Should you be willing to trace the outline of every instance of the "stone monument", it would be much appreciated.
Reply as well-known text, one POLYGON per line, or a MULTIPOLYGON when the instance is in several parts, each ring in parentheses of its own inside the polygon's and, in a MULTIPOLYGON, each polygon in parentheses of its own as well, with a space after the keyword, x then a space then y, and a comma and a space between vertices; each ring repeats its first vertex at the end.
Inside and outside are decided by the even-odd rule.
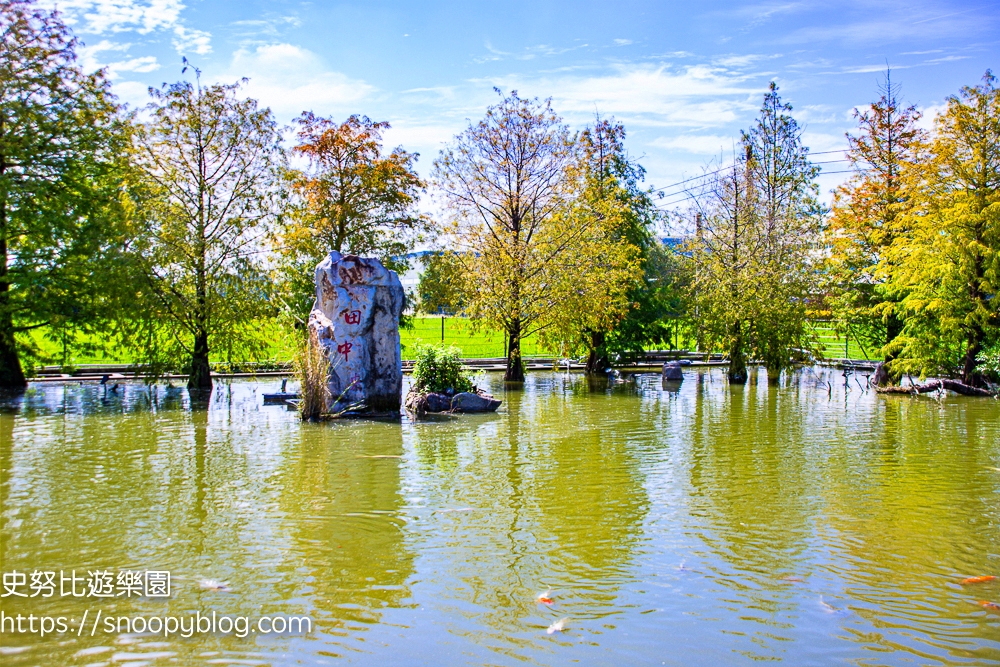
POLYGON ((401 405, 402 370, 398 324, 404 301, 404 292, 396 272, 386 269, 377 259, 346 255, 334 251, 317 266, 315 274, 316 299, 308 321, 310 337, 318 343, 330 365, 328 380, 330 399, 327 411, 341 411, 352 405, 363 403, 365 413, 398 413, 401 405))

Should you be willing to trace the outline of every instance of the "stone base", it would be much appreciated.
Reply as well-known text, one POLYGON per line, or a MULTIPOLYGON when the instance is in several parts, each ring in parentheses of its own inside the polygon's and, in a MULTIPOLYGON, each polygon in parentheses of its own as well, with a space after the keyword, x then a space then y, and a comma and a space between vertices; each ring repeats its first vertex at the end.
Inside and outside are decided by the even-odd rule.
POLYGON ((491 395, 483 393, 462 392, 451 396, 442 393, 428 392, 419 392, 411 390, 406 397, 405 406, 407 411, 418 416, 428 413, 475 413, 494 412, 498 409, 502 402, 491 395))

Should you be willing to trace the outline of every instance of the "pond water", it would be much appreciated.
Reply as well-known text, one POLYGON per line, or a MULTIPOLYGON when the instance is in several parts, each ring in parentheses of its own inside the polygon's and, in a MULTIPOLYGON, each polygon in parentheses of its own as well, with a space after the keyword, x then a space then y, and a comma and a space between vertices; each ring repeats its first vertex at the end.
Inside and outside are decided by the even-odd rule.
POLYGON ((777 388, 762 382, 731 389, 720 370, 688 372, 679 390, 662 388, 658 376, 638 376, 616 386, 592 386, 580 374, 532 373, 522 390, 504 392, 499 375, 486 378, 505 403, 498 414, 411 421, 301 424, 294 413, 262 405, 261 394, 278 383, 239 381, 219 385, 208 408, 192 410, 186 393, 158 388, 152 398, 139 385, 106 396, 98 386, 39 385, 0 414, 0 571, 57 573, 55 595, 0 598, 2 613, 67 618, 67 632, 0 634, 2 665, 149 665, 486 664, 746 664, 766 660, 794 664, 919 665, 1000 663, 1000 611, 978 602, 1000 602, 1000 580, 962 586, 962 578, 1000 573, 1000 403, 960 397, 878 396, 832 370, 805 369, 777 388), (217 631, 185 637, 90 628, 93 618, 207 615, 310 617, 312 631, 238 637, 217 631), (170 598, 60 596, 58 577, 92 572, 169 571, 170 598), (569 618, 562 633, 545 630, 560 618, 569 618), (550 588, 551 606, 536 600, 550 588))

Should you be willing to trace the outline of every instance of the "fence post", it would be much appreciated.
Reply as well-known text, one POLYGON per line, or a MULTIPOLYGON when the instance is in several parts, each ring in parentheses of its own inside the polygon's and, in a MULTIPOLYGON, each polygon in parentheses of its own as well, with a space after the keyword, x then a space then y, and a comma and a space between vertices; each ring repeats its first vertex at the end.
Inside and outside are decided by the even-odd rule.
POLYGON ((442 345, 444 343, 445 329, 445 321, 446 317, 442 314, 441 323, 441 341, 442 345))

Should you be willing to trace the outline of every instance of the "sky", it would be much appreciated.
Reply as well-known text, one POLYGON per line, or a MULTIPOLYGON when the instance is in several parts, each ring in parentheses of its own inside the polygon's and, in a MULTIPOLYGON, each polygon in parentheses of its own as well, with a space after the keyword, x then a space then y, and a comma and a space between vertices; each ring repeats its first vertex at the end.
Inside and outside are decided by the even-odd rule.
POLYGON ((853 110, 874 101, 888 66, 906 101, 925 112, 925 125, 962 86, 978 84, 988 67, 1000 71, 1000 4, 994 0, 950 2, 934 0, 886 1, 829 0, 774 3, 509 0, 505 2, 305 2, 281 0, 45 0, 59 10, 83 43, 80 62, 89 69, 106 68, 117 96, 134 108, 148 103, 148 87, 193 78, 193 71, 182 74, 182 56, 200 69, 202 82, 234 82, 246 76, 245 92, 271 108, 280 123, 287 124, 305 110, 342 120, 355 113, 392 124, 385 143, 419 153, 418 170, 428 176, 439 149, 498 100, 494 87, 529 97, 552 98, 553 108, 578 130, 600 115, 625 124, 628 150, 647 170, 647 185, 663 189, 663 207, 683 203, 683 181, 730 154, 741 130, 753 124, 769 81, 775 81, 804 131, 803 138, 824 171, 819 181, 825 202, 832 188, 849 175, 841 152, 846 146, 845 133, 854 127, 853 110))

